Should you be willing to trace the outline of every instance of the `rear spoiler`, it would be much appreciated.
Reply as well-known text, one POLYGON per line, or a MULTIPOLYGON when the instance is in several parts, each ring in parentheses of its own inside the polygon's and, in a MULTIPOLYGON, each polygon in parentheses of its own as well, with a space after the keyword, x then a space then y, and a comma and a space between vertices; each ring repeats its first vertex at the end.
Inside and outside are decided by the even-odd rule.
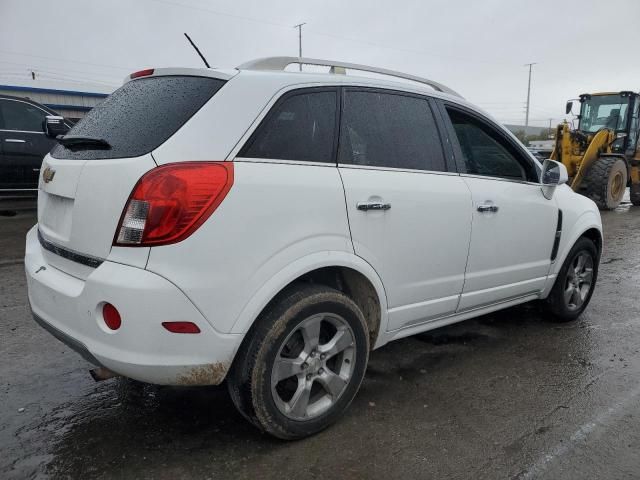
POLYGON ((123 83, 124 84, 130 81, 140 78, 163 76, 194 76, 209 77, 224 80, 229 80, 239 73, 237 69, 217 69, 195 68, 155 68, 153 69, 145 69, 133 73, 124 78, 123 83))

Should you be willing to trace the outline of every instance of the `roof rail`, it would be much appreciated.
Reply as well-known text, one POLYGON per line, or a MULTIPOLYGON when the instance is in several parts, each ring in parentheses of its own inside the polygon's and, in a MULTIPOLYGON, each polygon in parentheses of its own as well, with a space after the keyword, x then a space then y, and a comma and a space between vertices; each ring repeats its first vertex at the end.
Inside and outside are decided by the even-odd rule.
POLYGON ((327 60, 302 57, 303 58, 282 56, 280 57, 268 57, 255 59, 238 66, 237 69, 242 70, 284 70, 289 64, 311 65, 331 67, 331 73, 337 73, 344 69, 348 69, 385 75, 409 80, 427 85, 438 91, 463 98, 460 94, 446 86, 437 82, 421 77, 396 71, 357 64, 327 60))

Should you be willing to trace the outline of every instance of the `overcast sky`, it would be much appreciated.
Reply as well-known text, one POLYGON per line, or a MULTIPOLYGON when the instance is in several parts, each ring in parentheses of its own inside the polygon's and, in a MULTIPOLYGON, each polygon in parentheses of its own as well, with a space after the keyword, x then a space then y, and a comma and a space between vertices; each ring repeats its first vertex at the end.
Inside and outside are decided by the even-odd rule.
POLYGON ((506 123, 523 123, 528 71, 524 63, 537 62, 533 72, 530 124, 546 126, 553 117, 554 123, 563 117, 565 101, 586 91, 640 90, 640 62, 638 56, 640 1, 504 0, 457 1, 435 0, 327 0, 237 0, 233 1, 195 0, 65 0, 49 1, 25 0, 0 0, 0 84, 27 82, 33 69, 41 82, 77 82, 78 89, 91 83, 116 88, 127 73, 147 67, 174 66, 201 66, 201 62, 181 34, 186 31, 192 36, 212 65, 232 67, 252 58, 275 55, 297 55, 297 30, 291 26, 306 21, 303 31, 303 55, 313 57, 334 59, 389 68, 425 76, 446 84, 506 123))

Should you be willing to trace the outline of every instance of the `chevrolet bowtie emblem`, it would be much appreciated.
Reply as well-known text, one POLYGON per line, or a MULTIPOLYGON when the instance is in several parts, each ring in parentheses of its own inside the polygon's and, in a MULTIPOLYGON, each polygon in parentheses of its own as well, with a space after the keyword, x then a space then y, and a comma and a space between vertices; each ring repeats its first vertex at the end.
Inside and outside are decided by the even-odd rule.
POLYGON ((44 170, 43 175, 43 180, 46 184, 47 183, 51 182, 54 178, 55 174, 55 170, 51 169, 48 165, 44 170))

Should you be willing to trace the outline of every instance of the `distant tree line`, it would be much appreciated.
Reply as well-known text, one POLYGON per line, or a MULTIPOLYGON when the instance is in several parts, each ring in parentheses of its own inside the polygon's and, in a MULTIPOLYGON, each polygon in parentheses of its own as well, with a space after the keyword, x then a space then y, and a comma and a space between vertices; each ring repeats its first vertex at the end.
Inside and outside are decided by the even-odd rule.
POLYGON ((524 130, 519 130, 513 133, 525 146, 529 146, 529 142, 532 141, 543 140, 547 140, 551 139, 549 130, 545 130, 539 133, 540 134, 525 135, 524 130))

